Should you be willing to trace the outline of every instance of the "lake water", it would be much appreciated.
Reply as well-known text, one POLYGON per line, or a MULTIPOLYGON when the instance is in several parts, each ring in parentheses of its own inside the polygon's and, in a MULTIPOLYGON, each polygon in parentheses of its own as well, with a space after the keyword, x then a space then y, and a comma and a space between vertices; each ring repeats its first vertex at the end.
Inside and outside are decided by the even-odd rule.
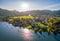
POLYGON ((43 32, 42 35, 39 33, 34 33, 34 31, 33 30, 23 29, 25 28, 14 27, 13 25, 6 22, 0 22, 0 41, 60 41, 60 35, 58 34, 55 36, 51 31, 51 34, 49 36, 47 32, 43 32))

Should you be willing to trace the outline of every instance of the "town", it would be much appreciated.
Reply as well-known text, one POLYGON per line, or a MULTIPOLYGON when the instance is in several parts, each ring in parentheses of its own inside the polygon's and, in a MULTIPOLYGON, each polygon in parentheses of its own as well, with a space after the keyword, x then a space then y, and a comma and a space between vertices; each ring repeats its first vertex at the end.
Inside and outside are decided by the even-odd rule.
POLYGON ((60 34, 60 16, 59 18, 52 16, 49 17, 49 14, 48 16, 44 15, 38 16, 33 16, 29 14, 28 16, 12 16, 3 18, 2 21, 8 22, 9 23, 13 25, 14 26, 19 26, 21 29, 21 27, 34 30, 36 34, 38 31, 41 35, 42 33, 43 32, 48 32, 48 36, 52 31, 55 35, 58 33, 60 34))

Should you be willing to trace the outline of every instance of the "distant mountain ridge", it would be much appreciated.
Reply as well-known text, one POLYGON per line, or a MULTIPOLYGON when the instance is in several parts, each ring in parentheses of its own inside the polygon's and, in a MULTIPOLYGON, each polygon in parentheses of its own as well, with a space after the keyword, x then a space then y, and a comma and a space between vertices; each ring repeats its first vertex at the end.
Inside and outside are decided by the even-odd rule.
POLYGON ((29 11, 19 12, 15 10, 13 11, 11 11, 0 8, 0 16, 13 16, 26 15, 30 14, 33 15, 45 15, 49 14, 58 15, 60 16, 60 10, 55 11, 47 10, 35 10, 29 11))

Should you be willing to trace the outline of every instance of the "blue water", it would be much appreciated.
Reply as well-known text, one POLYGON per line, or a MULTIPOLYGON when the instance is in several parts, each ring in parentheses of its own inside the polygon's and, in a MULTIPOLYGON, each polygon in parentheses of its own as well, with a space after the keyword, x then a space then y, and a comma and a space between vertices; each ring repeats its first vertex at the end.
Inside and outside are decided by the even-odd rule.
POLYGON ((34 33, 34 31, 33 30, 23 29, 25 28, 14 27, 13 25, 6 22, 0 22, 0 41, 60 41, 60 35, 58 34, 55 36, 51 31, 51 34, 49 36, 47 32, 43 32, 42 35, 39 33, 34 33))

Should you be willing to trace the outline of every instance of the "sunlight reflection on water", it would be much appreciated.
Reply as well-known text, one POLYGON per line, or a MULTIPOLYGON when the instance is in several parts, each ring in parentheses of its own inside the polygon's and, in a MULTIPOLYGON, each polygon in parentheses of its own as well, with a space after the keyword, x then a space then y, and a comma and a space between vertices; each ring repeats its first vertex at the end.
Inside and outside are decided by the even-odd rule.
POLYGON ((25 28, 26 29, 22 28, 21 29, 22 33, 22 37, 23 37, 25 41, 29 41, 33 40, 33 36, 32 31, 25 28))

